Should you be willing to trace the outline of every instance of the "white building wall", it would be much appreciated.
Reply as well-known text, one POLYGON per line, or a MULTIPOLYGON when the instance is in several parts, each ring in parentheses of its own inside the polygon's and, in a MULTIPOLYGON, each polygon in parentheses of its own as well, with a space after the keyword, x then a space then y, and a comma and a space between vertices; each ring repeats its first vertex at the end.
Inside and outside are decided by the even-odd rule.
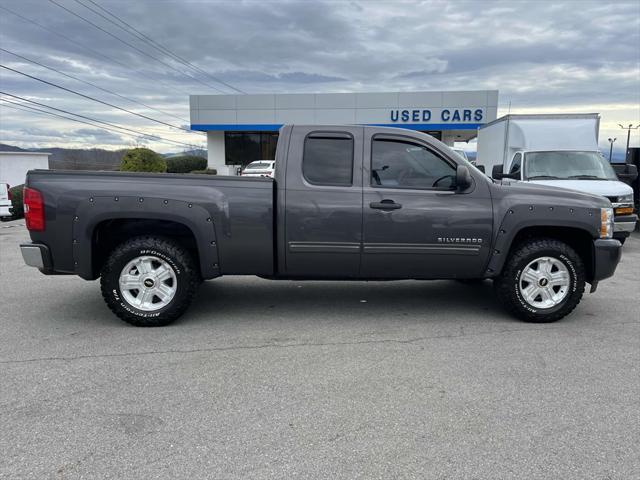
POLYGON ((0 152, 0 183, 7 183, 12 186, 24 184, 27 171, 35 169, 49 169, 49 153, 15 152, 0 152))
POLYGON ((221 171, 226 168, 225 163, 225 148, 224 131, 209 131, 207 134, 208 160, 208 168, 217 170, 219 174, 225 174, 221 171))

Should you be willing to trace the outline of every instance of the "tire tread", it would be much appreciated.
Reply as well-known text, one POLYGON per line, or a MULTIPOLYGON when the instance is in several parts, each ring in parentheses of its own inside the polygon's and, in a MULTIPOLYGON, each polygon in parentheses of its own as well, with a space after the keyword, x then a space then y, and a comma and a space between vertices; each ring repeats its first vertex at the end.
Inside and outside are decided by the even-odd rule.
POLYGON ((100 282, 102 296, 110 310, 122 320, 132 325, 140 327, 149 327, 164 326, 170 324, 183 314, 191 303, 200 283, 200 275, 191 255, 188 251, 169 238, 151 235, 145 235, 132 238, 118 245, 110 254, 102 269, 100 282), (123 255, 125 255, 133 249, 148 249, 151 248, 162 250, 184 266, 186 282, 186 294, 174 305, 168 311, 164 312, 158 317, 143 317, 137 316, 121 308, 111 294, 106 280, 111 274, 119 275, 115 265, 123 255))
POLYGON ((507 261, 500 276, 494 282, 495 291, 499 301, 509 313, 527 322, 536 323, 547 323, 556 321, 566 316, 574 310, 580 302, 584 292, 585 284, 585 268, 580 256, 568 245, 562 241, 550 238, 537 238, 527 240, 517 246, 507 261), (522 307, 517 297, 513 291, 513 285, 519 265, 533 255, 545 252, 552 251, 563 254, 569 258, 574 264, 576 275, 577 288, 575 292, 569 294, 568 300, 561 308, 551 313, 543 315, 532 312, 522 307))

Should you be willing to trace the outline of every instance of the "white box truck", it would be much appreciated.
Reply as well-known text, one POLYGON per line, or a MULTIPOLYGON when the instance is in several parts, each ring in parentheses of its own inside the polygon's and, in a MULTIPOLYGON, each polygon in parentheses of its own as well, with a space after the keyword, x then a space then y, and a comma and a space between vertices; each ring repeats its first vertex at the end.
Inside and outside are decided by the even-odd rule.
POLYGON ((484 168, 488 175, 497 180, 509 179, 553 186, 605 196, 612 202, 615 214, 615 238, 623 242, 635 228, 637 217, 634 212, 633 189, 628 185, 619 181, 612 167, 598 150, 599 114, 557 114, 507 115, 480 127, 478 131, 476 164, 484 168))

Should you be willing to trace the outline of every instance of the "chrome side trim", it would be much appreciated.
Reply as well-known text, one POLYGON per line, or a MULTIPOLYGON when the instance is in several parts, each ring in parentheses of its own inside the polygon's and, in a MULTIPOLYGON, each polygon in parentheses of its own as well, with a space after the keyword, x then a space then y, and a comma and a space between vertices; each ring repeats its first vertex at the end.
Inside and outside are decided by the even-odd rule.
MULTIPOLYGON (((400 253, 401 254, 421 254, 434 253, 464 255, 478 255, 482 245, 472 244, 430 244, 408 243, 364 243, 362 252, 370 254, 400 253)), ((359 252, 361 248, 361 244, 354 242, 288 242, 288 248, 291 253, 348 253, 359 252)))
POLYGON ((296 242, 292 241, 288 243, 288 248, 291 253, 351 253, 360 251, 360 243, 354 242, 296 242))
POLYGON ((434 253, 464 255, 479 255, 481 245, 454 244, 456 245, 436 244, 398 243, 364 243, 364 253, 378 254, 391 253, 402 253, 415 254, 434 253))

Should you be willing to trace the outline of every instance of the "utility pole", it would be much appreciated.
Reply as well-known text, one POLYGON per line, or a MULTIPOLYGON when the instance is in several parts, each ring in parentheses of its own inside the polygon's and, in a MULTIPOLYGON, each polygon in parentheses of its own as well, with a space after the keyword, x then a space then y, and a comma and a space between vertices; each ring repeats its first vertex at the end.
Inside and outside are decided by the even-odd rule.
POLYGON ((608 140, 610 144, 609 162, 610 164, 612 160, 612 151, 614 142, 618 139, 614 137, 612 140, 612 138, 608 138, 608 140))
POLYGON ((635 126, 634 128, 633 124, 629 124, 628 128, 622 125, 622 124, 618 124, 622 129, 627 130, 628 134, 627 135, 627 140, 625 154, 625 163, 627 162, 628 150, 629 152, 630 138, 631 130, 639 129, 640 125, 640 124, 635 126))

